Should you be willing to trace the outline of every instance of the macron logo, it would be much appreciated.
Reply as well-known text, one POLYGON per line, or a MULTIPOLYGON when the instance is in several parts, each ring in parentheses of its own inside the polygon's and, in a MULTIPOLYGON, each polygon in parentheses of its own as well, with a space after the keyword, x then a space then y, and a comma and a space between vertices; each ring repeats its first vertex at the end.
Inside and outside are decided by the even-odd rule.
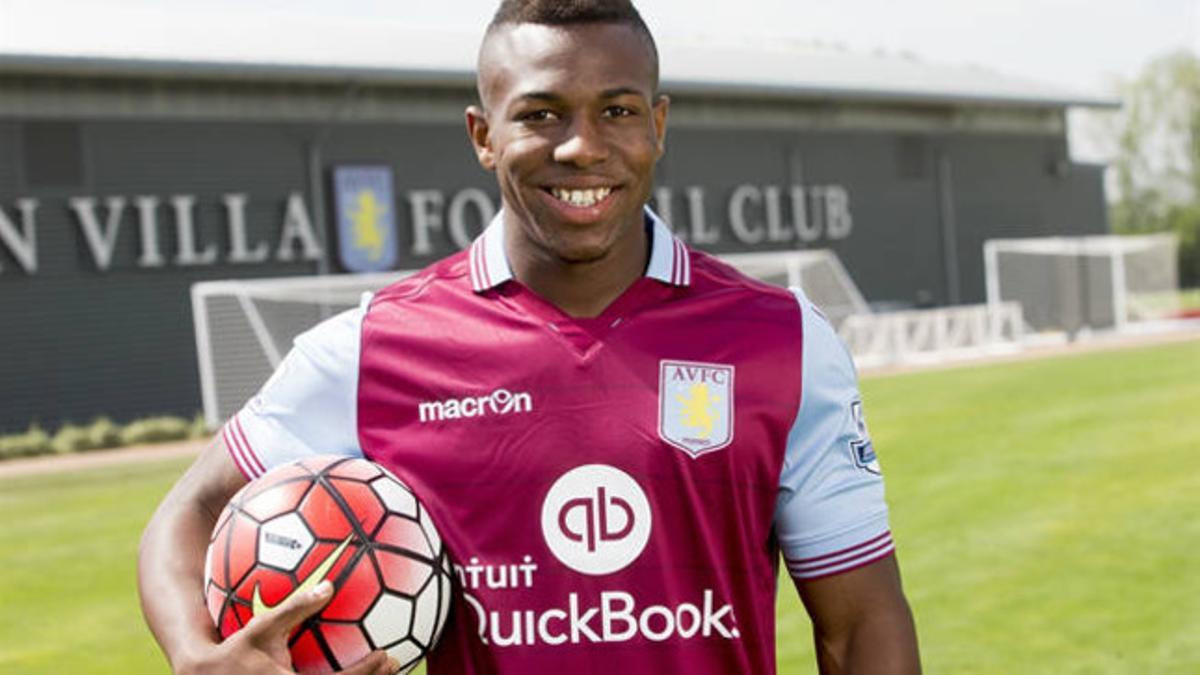
POLYGON ((511 392, 502 388, 485 395, 419 403, 419 421, 423 423, 464 418, 471 418, 492 415, 504 415, 514 413, 526 413, 532 411, 532 396, 526 392, 511 392))

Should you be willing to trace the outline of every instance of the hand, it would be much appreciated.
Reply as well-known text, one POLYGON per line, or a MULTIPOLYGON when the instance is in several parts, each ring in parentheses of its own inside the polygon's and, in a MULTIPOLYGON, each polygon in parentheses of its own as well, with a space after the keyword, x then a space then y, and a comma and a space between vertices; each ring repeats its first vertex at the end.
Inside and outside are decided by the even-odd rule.
MULTIPOLYGON (((297 625, 323 608, 333 595, 333 584, 326 580, 307 593, 299 593, 264 614, 256 616, 244 627, 219 644, 206 645, 195 654, 177 664, 176 671, 180 675, 214 675, 247 674, 280 675, 293 672, 287 644, 288 637, 297 625)), ((399 664, 383 651, 375 651, 340 673, 347 675, 389 675, 399 670, 399 664)))

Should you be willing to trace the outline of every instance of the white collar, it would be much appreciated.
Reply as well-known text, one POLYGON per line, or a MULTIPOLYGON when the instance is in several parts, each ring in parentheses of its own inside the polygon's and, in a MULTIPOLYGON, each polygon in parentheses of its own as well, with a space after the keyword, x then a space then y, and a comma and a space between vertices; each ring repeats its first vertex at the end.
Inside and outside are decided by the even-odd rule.
MULTIPOLYGON (((468 252, 472 287, 475 292, 482 292, 496 287, 513 278, 513 274, 504 247, 504 211, 497 213, 483 233, 472 244, 468 252)), ((652 248, 645 276, 672 285, 685 287, 690 285, 690 254, 683 242, 674 235, 664 221, 647 206, 643 211, 651 227, 652 248)))

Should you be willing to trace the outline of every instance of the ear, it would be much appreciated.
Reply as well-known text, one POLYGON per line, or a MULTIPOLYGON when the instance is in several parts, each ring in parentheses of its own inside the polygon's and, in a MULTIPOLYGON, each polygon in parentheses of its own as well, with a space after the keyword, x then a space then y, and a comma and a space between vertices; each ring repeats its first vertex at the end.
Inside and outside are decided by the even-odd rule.
POLYGON ((472 105, 467 108, 465 114, 468 134, 476 153, 478 162, 485 170, 493 171, 495 167, 495 158, 490 137, 490 129, 486 113, 481 107, 472 105))
POLYGON ((657 155, 660 158, 665 152, 665 140, 670 99, 667 95, 663 94, 658 96, 654 104, 653 109, 652 116, 655 128, 655 136, 657 155))

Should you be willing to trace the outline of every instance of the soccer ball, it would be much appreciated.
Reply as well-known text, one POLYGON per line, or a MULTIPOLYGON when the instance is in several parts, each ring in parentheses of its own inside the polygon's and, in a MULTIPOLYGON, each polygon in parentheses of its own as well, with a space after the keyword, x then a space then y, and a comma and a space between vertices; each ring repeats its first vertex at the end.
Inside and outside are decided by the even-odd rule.
POLYGON ((335 595, 319 613, 302 623, 288 639, 294 667, 301 673, 323 673, 343 669, 377 649, 384 649, 402 664, 401 674, 410 671, 436 643, 449 611, 451 588, 450 565, 439 535, 425 510, 410 489, 385 469, 367 460, 338 457, 316 457, 279 466, 239 490, 218 518, 207 553, 204 585, 207 607, 223 639, 245 626, 253 616, 278 605, 296 591, 314 587, 326 577, 334 583, 335 595))

